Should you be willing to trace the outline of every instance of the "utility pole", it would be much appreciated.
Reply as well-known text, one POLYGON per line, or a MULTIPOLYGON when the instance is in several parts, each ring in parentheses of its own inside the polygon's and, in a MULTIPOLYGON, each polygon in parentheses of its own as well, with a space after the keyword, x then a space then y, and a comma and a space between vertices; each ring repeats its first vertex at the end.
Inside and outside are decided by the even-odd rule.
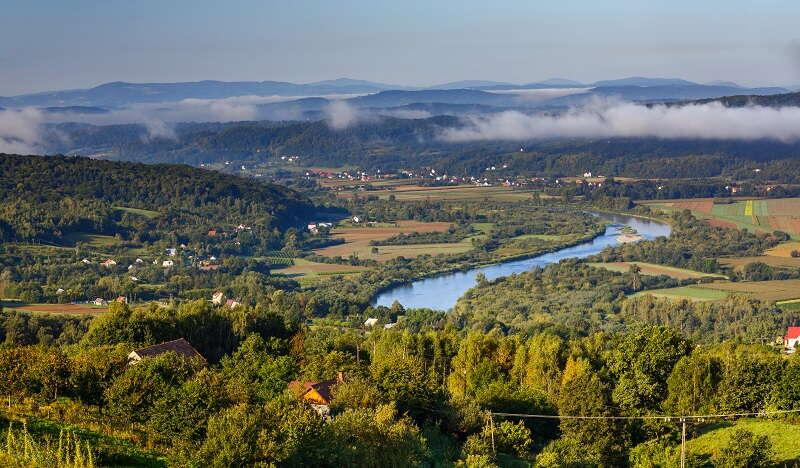
POLYGON ((492 449, 493 454, 496 455, 494 431, 493 419, 491 411, 490 410, 488 414, 490 425, 490 430, 492 449))
POLYGON ((681 417, 682 427, 682 432, 681 453, 681 468, 685 468, 686 446, 686 418, 681 417))

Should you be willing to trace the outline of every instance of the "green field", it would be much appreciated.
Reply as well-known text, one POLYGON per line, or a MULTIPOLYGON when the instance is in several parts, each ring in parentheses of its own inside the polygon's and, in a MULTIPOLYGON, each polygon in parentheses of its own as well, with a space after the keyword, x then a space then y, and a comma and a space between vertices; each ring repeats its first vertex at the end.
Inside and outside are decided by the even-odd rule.
POLYGON ((770 438, 775 455, 774 460, 777 464, 790 463, 800 460, 800 425, 778 420, 754 419, 741 419, 734 424, 725 422, 709 426, 701 431, 701 435, 687 441, 687 451, 692 454, 710 457, 721 448, 727 445, 731 434, 736 427, 748 430, 757 435, 766 435, 770 438))
POLYGON ((126 212, 137 215, 143 216, 151 219, 159 216, 161 213, 155 211, 136 208, 127 207, 119 206, 114 206, 113 208, 120 211, 126 212))
POLYGON ((644 291, 634 294, 633 297, 648 294, 661 298, 677 299, 679 300, 684 299, 692 301, 710 301, 723 299, 729 295, 724 291, 703 288, 695 286, 683 286, 683 287, 659 289, 644 291))
POLYGON ((800 299, 791 300, 776 302, 776 304, 781 310, 788 311, 800 311, 800 299))
POLYGON ((393 190, 370 192, 384 199, 392 195, 399 201, 436 200, 467 201, 473 201, 487 199, 505 201, 516 201, 531 199, 533 191, 501 186, 491 186, 487 187, 476 186, 435 187, 401 186, 393 190))
POLYGON ((70 233, 63 236, 64 242, 69 245, 75 246, 79 242, 93 248, 102 248, 114 246, 120 242, 119 240, 112 236, 84 233, 70 233))

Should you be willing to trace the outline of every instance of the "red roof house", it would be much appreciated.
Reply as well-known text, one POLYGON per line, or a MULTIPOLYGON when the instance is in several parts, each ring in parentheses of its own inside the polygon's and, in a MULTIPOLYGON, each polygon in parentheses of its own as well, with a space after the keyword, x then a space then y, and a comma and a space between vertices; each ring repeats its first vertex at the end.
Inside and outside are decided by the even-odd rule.
POLYGON ((173 352, 191 359, 200 359, 204 364, 208 361, 194 348, 191 345, 187 340, 181 338, 179 339, 165 342, 135 350, 131 352, 128 356, 130 363, 135 363, 146 357, 154 357, 169 352, 173 352))
POLYGON ((796 326, 794 327, 788 327, 786 335, 784 337, 784 345, 790 352, 794 352, 800 345, 800 326, 796 326))

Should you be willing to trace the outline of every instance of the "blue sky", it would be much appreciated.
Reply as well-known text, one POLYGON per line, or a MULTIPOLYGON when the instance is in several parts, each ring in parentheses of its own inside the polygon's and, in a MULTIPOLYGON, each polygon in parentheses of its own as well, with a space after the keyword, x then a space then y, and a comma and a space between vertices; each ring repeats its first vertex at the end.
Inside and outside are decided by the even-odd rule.
POLYGON ((475 1, 287 0, 283 1, 3 0, 0 17, 0 96, 53 89, 88 87, 109 81, 267 80, 306 82, 344 76, 394 83, 421 85, 464 79, 528 82, 556 76, 588 81, 633 75, 682 77, 700 81, 733 80, 748 84, 800 84, 800 2, 793 0, 749 1, 734 0, 652 1, 639 0, 475 1))

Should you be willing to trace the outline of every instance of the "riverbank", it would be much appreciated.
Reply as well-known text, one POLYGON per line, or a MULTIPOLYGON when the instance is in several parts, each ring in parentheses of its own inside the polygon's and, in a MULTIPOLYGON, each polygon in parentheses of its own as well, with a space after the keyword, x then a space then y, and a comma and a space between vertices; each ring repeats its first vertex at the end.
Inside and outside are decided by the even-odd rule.
POLYGON ((601 252, 604 248, 619 245, 617 237, 621 235, 621 226, 629 226, 647 239, 653 239, 660 236, 668 236, 671 232, 671 228, 667 223, 624 215, 596 213, 607 223, 603 234, 589 239, 585 242, 577 242, 570 246, 549 249, 533 255, 526 254, 524 259, 518 259, 497 263, 493 261, 491 265, 453 269, 429 274, 425 278, 402 282, 397 282, 394 286, 387 285, 371 300, 374 305, 391 305, 395 300, 408 308, 430 308, 440 310, 449 310, 464 292, 474 285, 477 275, 482 273, 490 280, 554 263, 566 258, 584 258, 601 252))

